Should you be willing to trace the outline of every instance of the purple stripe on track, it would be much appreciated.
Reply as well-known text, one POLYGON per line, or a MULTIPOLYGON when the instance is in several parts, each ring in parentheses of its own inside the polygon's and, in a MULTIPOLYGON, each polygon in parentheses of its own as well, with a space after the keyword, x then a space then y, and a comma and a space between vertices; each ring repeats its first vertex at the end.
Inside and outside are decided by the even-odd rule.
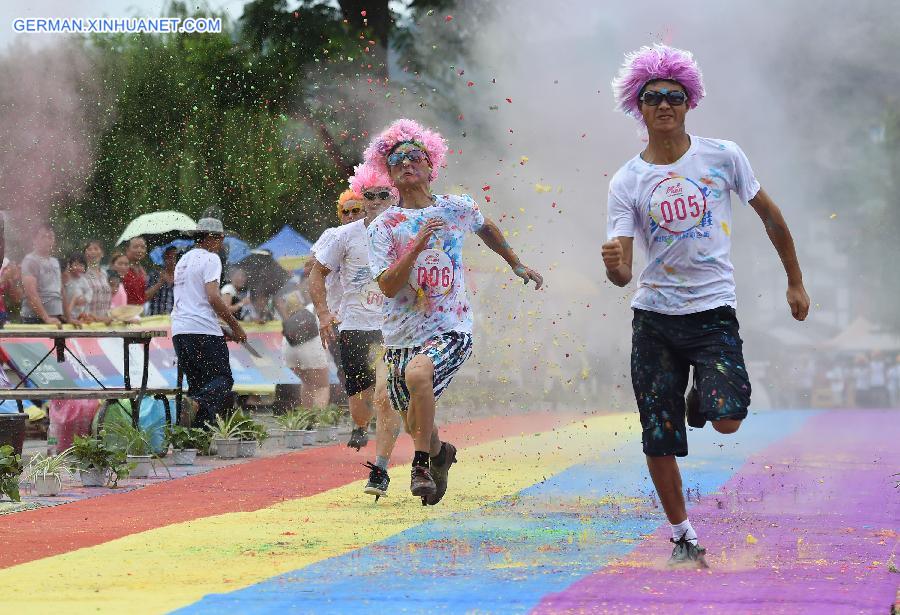
POLYGON ((632 613, 636 612, 683 613, 888 613, 898 598, 900 574, 890 571, 891 564, 900 567, 900 494, 891 475, 900 471, 900 411, 833 411, 811 418, 803 431, 778 442, 749 460, 719 493, 690 508, 690 518, 708 552, 709 571, 667 571, 664 564, 670 552, 668 525, 647 538, 627 557, 601 569, 559 593, 546 595, 534 613, 632 613))

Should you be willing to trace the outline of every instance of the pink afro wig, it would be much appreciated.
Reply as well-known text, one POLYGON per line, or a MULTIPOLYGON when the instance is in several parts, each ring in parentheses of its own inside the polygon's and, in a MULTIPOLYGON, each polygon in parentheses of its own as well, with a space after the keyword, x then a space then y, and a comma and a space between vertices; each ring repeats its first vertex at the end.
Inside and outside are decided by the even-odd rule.
POLYGON ((354 167, 354 175, 349 178, 350 189, 354 192, 361 195, 367 190, 378 187, 389 187, 396 198, 397 192, 393 186, 390 177, 383 171, 367 163, 363 163, 354 167))
POLYGON ((436 180, 439 168, 443 166, 447 150, 447 144, 440 134, 425 128, 413 120, 407 119, 398 119, 376 136, 364 152, 365 164, 390 176, 387 164, 387 156, 396 145, 403 142, 413 142, 423 149, 428 156, 432 170, 430 177, 430 182, 436 180))
POLYGON ((646 46, 625 55, 625 60, 618 74, 611 83, 616 103, 617 109, 633 117, 643 124, 644 120, 638 106, 639 98, 642 89, 648 82, 656 80, 667 80, 679 83, 686 90, 688 109, 694 109, 705 94, 701 72, 690 52, 660 44, 656 44, 651 47, 646 46))

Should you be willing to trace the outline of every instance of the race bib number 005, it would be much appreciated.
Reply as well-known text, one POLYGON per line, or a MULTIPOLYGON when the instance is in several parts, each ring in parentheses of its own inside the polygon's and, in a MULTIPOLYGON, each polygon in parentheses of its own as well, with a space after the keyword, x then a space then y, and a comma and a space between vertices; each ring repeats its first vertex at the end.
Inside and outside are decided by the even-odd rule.
POLYGON ((442 250, 429 249, 424 251, 419 255, 411 272, 409 281, 413 288, 420 288, 427 296, 436 297, 445 295, 452 290, 454 279, 454 272, 453 265, 450 259, 442 250))
POLYGON ((705 194, 698 184, 686 177, 668 177, 661 181, 654 189, 650 197, 649 212, 652 219, 660 227, 672 233, 683 233, 699 225, 706 211, 707 205, 705 194))

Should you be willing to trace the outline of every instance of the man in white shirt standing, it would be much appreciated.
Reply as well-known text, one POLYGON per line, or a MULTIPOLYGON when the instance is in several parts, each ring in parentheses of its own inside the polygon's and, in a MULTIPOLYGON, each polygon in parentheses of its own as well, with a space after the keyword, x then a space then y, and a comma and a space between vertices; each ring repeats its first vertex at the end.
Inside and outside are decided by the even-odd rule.
POLYGON ((218 255, 224 241, 224 230, 221 220, 203 217, 198 223, 196 232, 197 244, 179 260, 175 269, 174 292, 174 305, 171 316, 173 343, 179 365, 186 377, 189 387, 189 397, 185 398, 190 407, 181 410, 194 426, 202 427, 229 408, 232 397, 233 380, 225 334, 217 318, 222 319, 231 329, 234 341, 244 342, 247 338, 240 324, 225 304, 220 293, 221 261, 218 255))
POLYGON ((369 462, 370 476, 364 492, 378 498, 386 494, 390 480, 387 471, 389 460, 401 428, 401 416, 390 406, 386 383, 387 367, 382 360, 384 353, 382 330, 384 295, 372 276, 369 264, 367 228, 377 216, 389 206, 396 203, 397 195, 388 176, 364 165, 358 165, 350 181, 352 190, 364 196, 365 218, 338 228, 316 254, 310 277, 310 293, 317 312, 323 346, 339 345, 352 418, 356 426, 347 445, 358 450, 368 442, 367 426, 374 413, 378 420, 375 464, 369 462), (341 293, 337 317, 330 311, 331 291, 326 289, 327 276, 339 271, 341 293), (337 321, 338 333, 336 338, 330 323, 337 321))
POLYGON ((646 148, 622 167, 609 182, 608 241, 601 248, 608 279, 620 287, 631 282, 634 238, 649 257, 631 305, 634 310, 631 368, 633 384, 643 430, 643 447, 651 476, 672 528, 673 551, 670 566, 706 567, 704 552, 688 519, 677 458, 688 454, 686 423, 700 429, 708 419, 719 433, 730 434, 738 430, 750 404, 750 383, 743 357, 735 310, 736 296, 730 253, 732 229, 731 192, 755 209, 782 261, 788 280, 786 297, 794 319, 806 319, 809 303, 791 234, 779 208, 761 188, 744 153, 734 142, 690 136, 685 130, 685 116, 704 96, 701 72, 689 52, 658 44, 629 54, 613 86, 618 108, 645 125, 649 138, 646 148), (684 396, 691 366, 694 370, 693 386, 686 403, 684 396))

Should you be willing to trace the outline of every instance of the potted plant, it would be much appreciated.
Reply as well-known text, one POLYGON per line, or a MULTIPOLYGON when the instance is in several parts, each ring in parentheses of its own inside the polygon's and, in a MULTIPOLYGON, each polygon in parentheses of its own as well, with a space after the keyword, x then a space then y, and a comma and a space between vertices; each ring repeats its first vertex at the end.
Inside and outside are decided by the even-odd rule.
POLYGON ((175 465, 193 465, 197 455, 208 452, 210 441, 210 434, 205 429, 185 427, 177 425, 166 425, 165 430, 165 439, 168 445, 172 445, 173 453, 173 458, 175 465))
POLYGON ((147 429, 137 428, 130 422, 121 422, 117 421, 108 424, 105 430, 105 439, 111 442, 110 446, 115 450, 125 451, 126 460, 130 468, 130 476, 134 478, 147 478, 153 466, 152 462, 153 448, 151 443, 152 439, 151 433, 147 429))
POLYGON ((256 421, 242 410, 236 410, 233 415, 235 421, 240 422, 242 426, 238 437, 240 441, 238 457, 251 457, 255 456, 259 445, 268 438, 268 433, 264 425, 256 421))
POLYGON ((303 438, 304 445, 311 446, 316 443, 319 418, 318 413, 312 409, 304 410, 302 417, 305 419, 302 424, 303 438))
POLYGON ((71 453, 75 461, 74 467, 78 469, 83 486, 100 486, 107 485, 115 488, 119 479, 128 476, 130 468, 124 451, 108 446, 104 440, 105 433, 101 432, 98 437, 84 436, 75 436, 73 442, 71 453))
POLYGON ((269 437, 267 428, 261 423, 254 420, 250 419, 247 427, 241 437, 241 456, 250 457, 255 456, 259 448, 269 437))
POLYGON ((334 405, 330 405, 321 409, 318 414, 318 436, 319 442, 329 442, 337 439, 338 425, 343 414, 339 407, 334 405))
POLYGON ((209 429, 213 444, 216 448, 218 457, 229 459, 238 457, 240 448, 240 437, 246 427, 247 418, 241 412, 235 412, 226 417, 217 414, 215 424, 205 423, 209 429))
POLYGON ((300 448, 306 443, 312 443, 307 441, 307 433, 315 434, 315 431, 310 431, 311 426, 315 426, 316 414, 310 410, 303 408, 299 408, 280 416, 276 419, 284 430, 285 440, 285 446, 290 449, 295 449, 300 448))
POLYGON ((20 455, 16 454, 14 448, 10 445, 0 445, 0 495, 4 495, 8 497, 13 501, 20 502, 19 483, 19 478, 23 471, 20 455))
POLYGON ((35 490, 39 496, 56 496, 61 488, 61 477, 64 472, 71 470, 70 448, 56 455, 49 456, 44 453, 37 453, 30 460, 26 473, 28 480, 34 484, 35 490))

